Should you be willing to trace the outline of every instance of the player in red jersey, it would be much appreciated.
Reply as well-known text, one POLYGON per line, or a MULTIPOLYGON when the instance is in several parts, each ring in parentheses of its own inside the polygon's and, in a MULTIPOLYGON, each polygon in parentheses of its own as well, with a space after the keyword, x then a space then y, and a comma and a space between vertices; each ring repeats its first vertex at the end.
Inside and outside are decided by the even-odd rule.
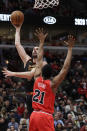
MULTIPOLYGON (((74 36, 70 36, 72 35, 68 36, 68 40, 69 41, 65 42, 68 47, 68 51, 67 56, 65 60, 64 64, 59 74, 54 77, 51 80, 52 71, 50 65, 46 64, 43 68, 42 66, 43 56, 43 49, 44 41, 41 41, 39 47, 37 60, 36 69, 34 75, 35 80, 34 85, 33 92, 32 105, 34 110, 31 115, 30 118, 29 127, 29 131, 54 131, 54 122, 52 114, 54 113, 54 108, 55 96, 57 89, 60 84, 64 79, 66 75, 70 65, 72 54, 72 47, 74 46, 75 40, 73 37, 74 36)), ((37 36, 40 31, 38 32, 37 30, 37 36)))

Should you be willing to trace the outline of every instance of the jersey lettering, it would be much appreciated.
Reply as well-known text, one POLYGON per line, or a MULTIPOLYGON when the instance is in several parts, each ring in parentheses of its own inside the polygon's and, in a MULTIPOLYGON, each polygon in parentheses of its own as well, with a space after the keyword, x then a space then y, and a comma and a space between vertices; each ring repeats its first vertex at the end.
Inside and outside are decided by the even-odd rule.
POLYGON ((39 82, 38 85, 38 87, 43 87, 41 88, 45 89, 46 85, 42 83, 39 82))

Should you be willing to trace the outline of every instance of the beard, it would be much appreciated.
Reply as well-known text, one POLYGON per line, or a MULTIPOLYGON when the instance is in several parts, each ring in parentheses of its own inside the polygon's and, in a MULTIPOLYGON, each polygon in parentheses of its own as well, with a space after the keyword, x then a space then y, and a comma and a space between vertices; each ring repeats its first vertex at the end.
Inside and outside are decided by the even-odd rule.
POLYGON ((34 58, 37 58, 37 54, 32 54, 33 59, 34 58))

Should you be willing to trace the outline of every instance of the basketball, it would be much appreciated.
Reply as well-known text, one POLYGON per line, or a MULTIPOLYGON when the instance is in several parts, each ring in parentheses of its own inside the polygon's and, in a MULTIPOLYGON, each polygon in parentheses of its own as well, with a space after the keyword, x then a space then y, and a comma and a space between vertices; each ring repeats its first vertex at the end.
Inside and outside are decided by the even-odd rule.
POLYGON ((17 27, 18 27, 23 24, 24 18, 24 14, 20 11, 13 11, 11 14, 10 18, 12 25, 16 26, 17 27))

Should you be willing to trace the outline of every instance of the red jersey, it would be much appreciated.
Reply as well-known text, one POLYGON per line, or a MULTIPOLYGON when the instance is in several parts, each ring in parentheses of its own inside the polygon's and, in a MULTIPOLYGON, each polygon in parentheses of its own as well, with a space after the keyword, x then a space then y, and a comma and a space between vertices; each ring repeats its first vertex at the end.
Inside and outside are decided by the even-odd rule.
POLYGON ((50 85, 51 81, 49 80, 44 80, 42 79, 44 78, 40 77, 38 78, 37 78, 34 84, 33 92, 32 105, 33 109, 38 110, 39 110, 49 113, 53 114, 54 112, 54 108, 55 96, 50 85))

